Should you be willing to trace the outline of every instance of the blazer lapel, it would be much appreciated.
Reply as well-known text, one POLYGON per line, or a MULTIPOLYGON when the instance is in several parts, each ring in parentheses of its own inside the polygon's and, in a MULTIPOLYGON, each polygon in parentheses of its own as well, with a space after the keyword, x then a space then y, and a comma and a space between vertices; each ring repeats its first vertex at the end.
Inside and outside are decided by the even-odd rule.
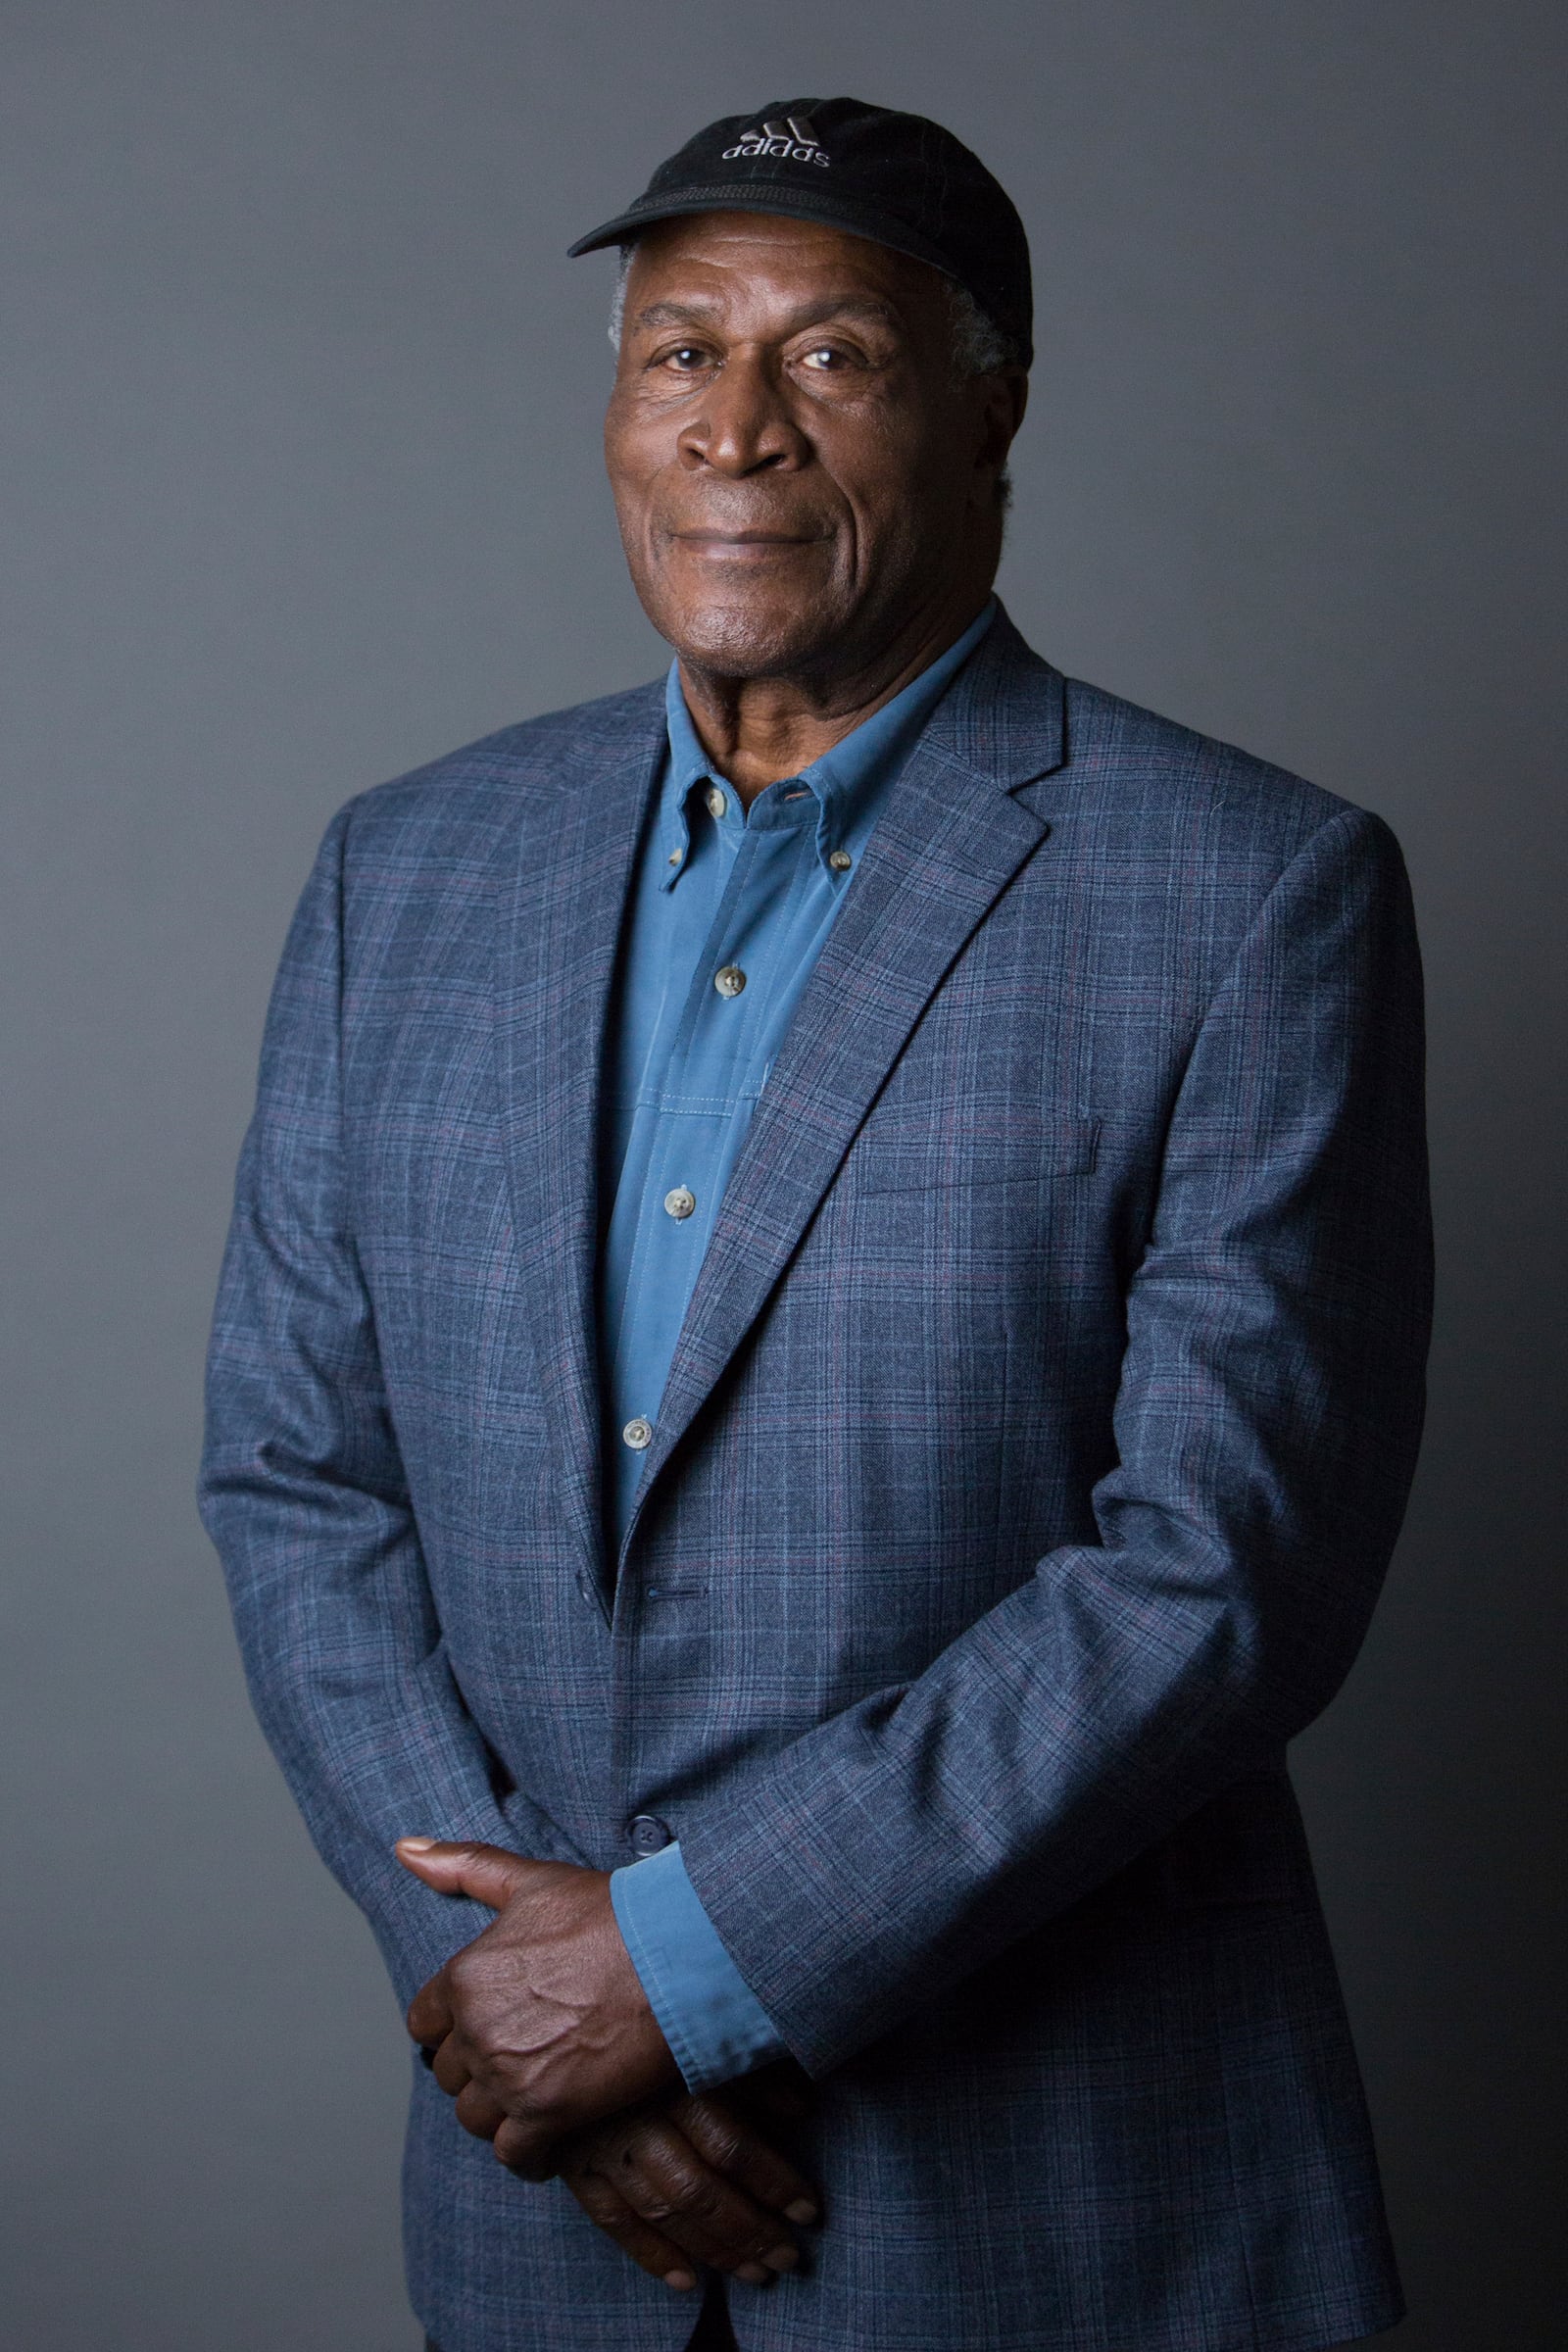
POLYGON ((604 1570, 599 1490, 599 1422, 595 1282, 597 1232, 597 1109, 610 984, 643 817, 666 743, 662 684, 630 699, 614 727, 564 748, 543 780, 533 775, 505 927, 496 1005, 506 1158, 521 1275, 534 1333, 543 1402, 554 1445, 561 1510, 598 1589, 604 1570))
POLYGON ((717 1218, 672 1360, 626 1544, 657 1478, 764 1304, 928 1000, 966 941, 1050 827, 1009 794, 1062 763, 1062 678, 1034 656, 1002 612, 971 662, 939 707, 889 798, 763 1091, 717 1218))

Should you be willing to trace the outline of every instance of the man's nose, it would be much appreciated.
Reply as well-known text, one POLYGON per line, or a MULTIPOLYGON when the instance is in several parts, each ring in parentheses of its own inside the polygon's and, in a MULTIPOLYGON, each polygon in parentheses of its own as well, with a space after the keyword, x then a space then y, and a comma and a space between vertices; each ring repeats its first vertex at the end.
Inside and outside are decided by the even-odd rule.
POLYGON ((707 467, 737 479, 760 469, 796 467, 804 462, 809 446, 791 416, 783 386, 761 360, 732 354, 714 376, 696 416, 681 432, 679 446, 682 459, 693 469, 707 467))

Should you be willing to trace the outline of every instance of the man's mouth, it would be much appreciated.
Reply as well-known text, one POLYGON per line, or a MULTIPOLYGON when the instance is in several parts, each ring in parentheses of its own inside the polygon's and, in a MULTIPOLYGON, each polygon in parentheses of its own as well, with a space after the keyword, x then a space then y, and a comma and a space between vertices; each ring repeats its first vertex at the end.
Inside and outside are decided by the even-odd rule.
POLYGON ((673 535, 679 544, 699 555, 745 558, 762 557, 782 550, 819 544, 821 533, 799 533, 761 529, 728 530, 694 528, 676 531, 673 535))

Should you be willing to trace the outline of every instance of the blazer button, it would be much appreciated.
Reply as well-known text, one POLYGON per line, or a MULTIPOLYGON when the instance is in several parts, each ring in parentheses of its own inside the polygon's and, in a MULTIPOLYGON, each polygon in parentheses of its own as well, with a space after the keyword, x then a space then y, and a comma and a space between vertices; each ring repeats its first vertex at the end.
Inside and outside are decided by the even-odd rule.
POLYGON ((633 1851, 640 1859, 655 1854, 673 1842, 673 1833, 665 1823, 658 1817, 648 1814, 640 1814, 633 1818, 629 1826, 629 1841, 633 1851))

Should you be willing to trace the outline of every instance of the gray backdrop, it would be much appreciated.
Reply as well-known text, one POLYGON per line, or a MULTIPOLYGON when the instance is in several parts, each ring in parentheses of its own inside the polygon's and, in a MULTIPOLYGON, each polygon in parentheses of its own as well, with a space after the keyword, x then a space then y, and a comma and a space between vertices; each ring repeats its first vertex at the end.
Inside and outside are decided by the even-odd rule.
POLYGON ((205 1326, 270 967, 320 827, 348 794, 514 718, 650 675, 662 658, 624 581, 597 450, 611 261, 562 255, 707 118, 795 93, 847 91, 938 114, 979 148, 1016 196, 1035 242, 1042 346, 1004 585, 1015 617, 1059 664, 1277 760, 1387 814, 1407 846, 1428 944, 1443 1290, 1433 1414, 1417 1498, 1380 1620, 1348 1689, 1298 1755, 1415 2307, 1407 2352, 1523 2352, 1562 2341, 1551 2149, 1564 1982, 1551 1905, 1560 1780, 1562 1575, 1548 1415, 1560 1350, 1562 539, 1562 9, 1522 0, 893 0, 502 6, 495 0, 2 0, 5 680, 6 1540, 8 2061, 5 2339, 24 2352, 397 2352, 417 2340, 401 2299, 394 2198, 406 2051, 367 1933, 317 1865, 247 1712, 216 1571, 190 1503, 205 1326))

